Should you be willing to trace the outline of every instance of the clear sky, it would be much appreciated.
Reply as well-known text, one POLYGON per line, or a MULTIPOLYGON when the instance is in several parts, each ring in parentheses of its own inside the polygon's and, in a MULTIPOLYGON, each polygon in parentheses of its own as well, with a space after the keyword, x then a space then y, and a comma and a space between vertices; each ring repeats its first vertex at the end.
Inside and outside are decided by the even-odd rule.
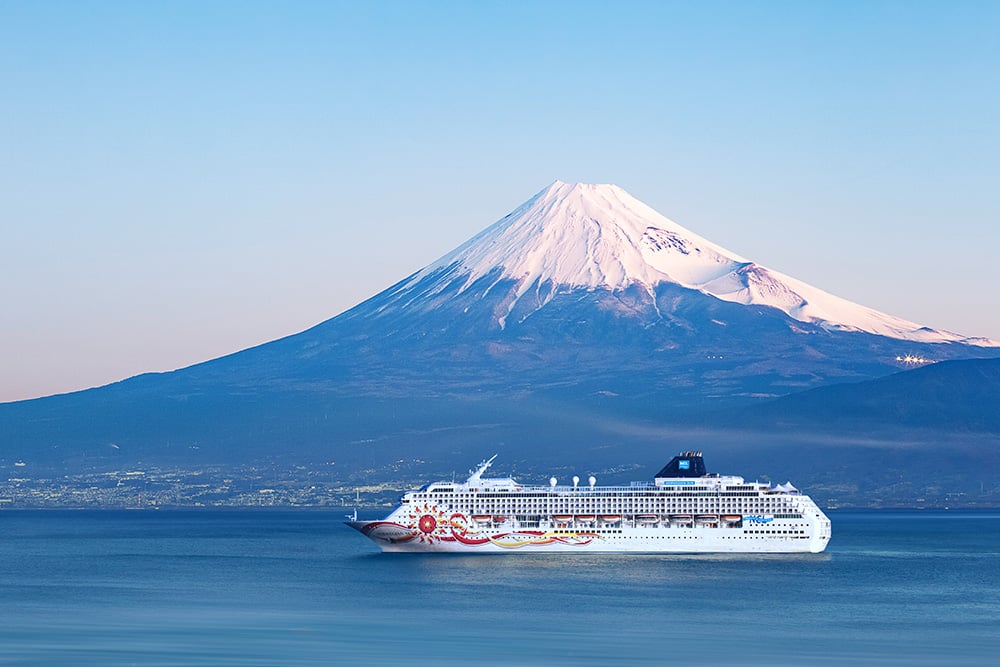
POLYGON ((174 369, 293 333, 336 315, 452 249, 554 180, 615 183, 682 225, 744 256, 848 299, 930 326, 1000 340, 1000 2, 581 2, 121 2, 0 0, 0 402, 86 388, 144 372, 174 369))

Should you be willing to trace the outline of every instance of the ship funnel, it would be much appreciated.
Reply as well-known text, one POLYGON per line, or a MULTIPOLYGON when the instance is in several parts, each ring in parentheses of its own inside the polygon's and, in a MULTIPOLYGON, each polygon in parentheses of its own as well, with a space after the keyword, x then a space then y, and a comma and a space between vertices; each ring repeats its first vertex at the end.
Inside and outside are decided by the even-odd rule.
POLYGON ((680 454, 676 456, 662 469, 655 476, 655 478, 686 478, 706 476, 708 474, 701 452, 693 452, 689 451, 680 454))

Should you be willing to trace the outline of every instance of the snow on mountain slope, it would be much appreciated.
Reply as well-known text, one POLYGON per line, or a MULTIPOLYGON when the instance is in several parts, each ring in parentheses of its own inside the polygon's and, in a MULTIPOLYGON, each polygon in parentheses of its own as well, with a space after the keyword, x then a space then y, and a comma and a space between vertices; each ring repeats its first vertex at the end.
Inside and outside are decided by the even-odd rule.
MULTIPOLYGON (((412 277, 402 288, 411 287, 435 274, 446 274, 448 284, 465 279, 460 292, 477 280, 500 271, 497 280, 512 279, 516 284, 514 296, 508 302, 508 315, 526 292, 549 292, 540 299, 540 308, 558 291, 574 288, 619 290, 636 285, 644 287, 652 296, 656 285, 667 281, 729 302, 777 308, 796 320, 834 330, 867 332, 899 339, 923 342, 955 342, 994 347, 1000 343, 982 338, 968 338, 951 332, 936 330, 850 302, 742 257, 678 225, 613 184, 568 184, 557 181, 496 223, 412 277)), ((502 327, 506 316, 498 317, 502 327)))

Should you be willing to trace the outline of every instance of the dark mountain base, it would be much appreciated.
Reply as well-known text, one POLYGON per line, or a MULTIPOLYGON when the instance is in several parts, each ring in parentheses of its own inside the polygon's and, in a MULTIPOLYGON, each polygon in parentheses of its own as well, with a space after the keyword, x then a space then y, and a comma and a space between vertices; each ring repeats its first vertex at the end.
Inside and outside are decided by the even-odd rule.
MULTIPOLYGON (((1000 506, 1000 434, 901 428, 880 435, 817 429, 796 431, 778 428, 714 427, 685 420, 645 420, 590 406, 534 398, 482 401, 397 399, 392 401, 340 400, 319 406, 291 394, 275 413, 246 398, 222 404, 189 399, 180 415, 152 410, 170 424, 182 415, 192 428, 184 434, 172 429, 152 437, 149 423, 121 413, 121 421, 99 424, 113 440, 96 438, 63 450, 56 441, 48 448, 6 453, 0 465, 9 477, 56 476, 69 472, 168 469, 199 470, 220 469, 237 478, 247 470, 301 468, 303 485, 318 470, 342 487, 381 486, 398 490, 428 481, 462 475, 477 462, 497 452, 497 473, 511 473, 524 482, 544 483, 551 474, 561 478, 596 474, 601 483, 625 483, 648 479, 672 454, 689 449, 705 451, 710 471, 776 482, 792 481, 825 506, 1000 506), (210 418, 222 409, 234 417, 239 429, 224 430, 210 418)), ((58 420, 50 423, 55 434, 62 430, 58 420)))
POLYGON ((214 466, 235 470, 247 465, 320 466, 336 461, 338 479, 346 484, 390 483, 463 469, 495 452, 515 471, 547 477, 573 466, 640 479, 680 449, 706 450, 716 470, 751 476, 768 474, 823 489, 829 502, 869 503, 884 498, 937 498, 943 504, 951 494, 993 494, 998 485, 997 438, 1000 433, 1000 360, 973 360, 956 367, 944 362, 896 376, 898 355, 917 354, 933 359, 998 355, 998 350, 960 345, 919 345, 867 334, 828 331, 791 320, 773 309, 739 306, 665 284, 653 296, 640 290, 568 292, 552 295, 542 310, 513 311, 504 326, 483 327, 475 309, 492 307, 482 294, 465 300, 444 292, 417 314, 406 304, 422 295, 387 291, 345 314, 301 334, 172 373, 146 375, 86 392, 0 405, 0 464, 15 478, 34 470, 66 475, 86 470, 163 466, 189 470, 214 466), (885 384, 856 384, 876 377, 885 384))

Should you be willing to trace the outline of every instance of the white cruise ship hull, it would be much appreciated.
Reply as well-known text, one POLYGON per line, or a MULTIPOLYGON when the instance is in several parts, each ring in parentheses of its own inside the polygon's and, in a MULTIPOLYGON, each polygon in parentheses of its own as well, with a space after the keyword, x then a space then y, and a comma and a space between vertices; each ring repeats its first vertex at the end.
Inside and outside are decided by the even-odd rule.
MULTIPOLYGON (((419 531, 397 523, 382 521, 355 521, 347 523, 374 541, 384 553, 532 553, 545 552, 610 553, 820 553, 826 548, 830 536, 817 534, 791 538, 765 533, 747 532, 741 529, 699 527, 685 528, 623 528, 614 532, 599 529, 484 531, 452 535, 443 532, 432 538, 419 531)), ((775 525, 772 531, 783 529, 775 525)))

